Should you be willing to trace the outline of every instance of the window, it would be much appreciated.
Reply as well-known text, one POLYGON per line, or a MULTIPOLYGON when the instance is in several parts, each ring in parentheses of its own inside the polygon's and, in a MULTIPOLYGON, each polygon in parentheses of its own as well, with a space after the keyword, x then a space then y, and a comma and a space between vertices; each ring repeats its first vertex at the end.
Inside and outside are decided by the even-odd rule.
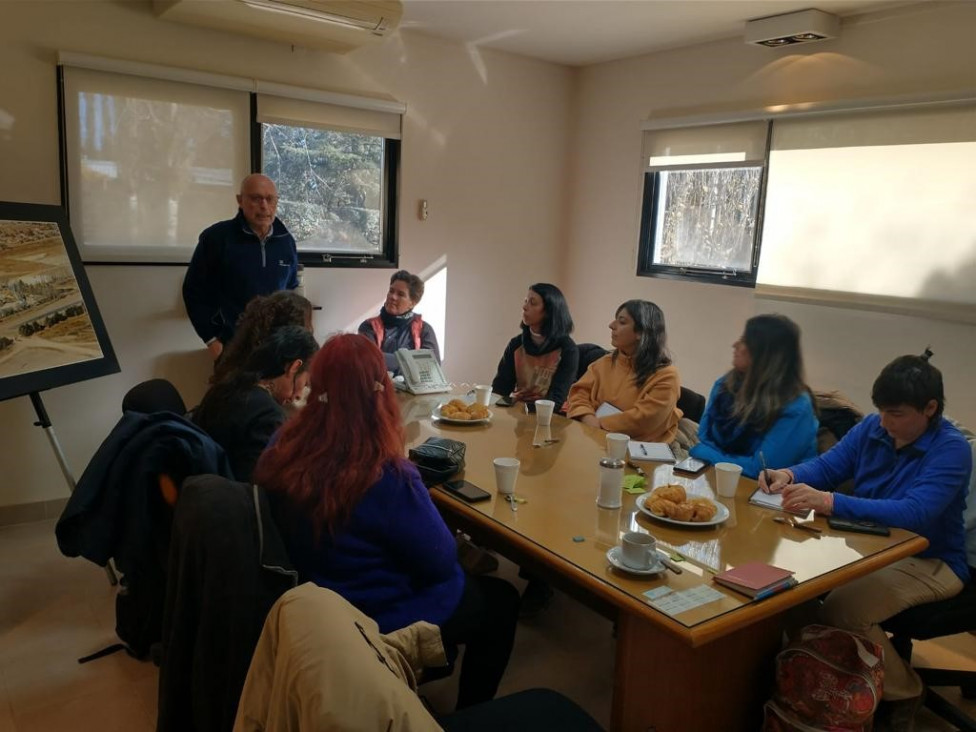
POLYGON ((238 185, 249 172, 262 171, 274 180, 279 190, 278 216, 295 236, 301 262, 314 266, 395 266, 397 258, 397 212, 402 104, 391 100, 365 98, 187 70, 115 61, 73 54, 61 54, 61 80, 63 196, 83 261, 188 263, 202 229, 233 216, 238 185))
POLYGON ((231 216, 240 180, 249 172, 248 93, 86 69, 66 67, 63 71, 64 159, 71 227, 84 261, 187 262, 203 228, 231 216))
POLYGON ((750 286, 755 282, 768 125, 764 122, 744 123, 691 128, 651 130, 645 133, 645 166, 638 274, 703 280, 750 286))
POLYGON ((976 296, 972 283, 976 260, 976 218, 972 215, 976 193, 976 105, 969 103, 776 120, 773 129, 759 283, 763 294, 830 297, 898 307, 891 299, 967 305, 971 319, 976 296))
POLYGON ((261 170, 276 182, 279 192, 279 217, 286 221, 297 242, 301 261, 313 264, 326 262, 335 265, 385 265, 396 261, 396 210, 399 155, 400 115, 387 112, 347 108, 267 95, 258 95, 258 121, 261 127, 261 170))

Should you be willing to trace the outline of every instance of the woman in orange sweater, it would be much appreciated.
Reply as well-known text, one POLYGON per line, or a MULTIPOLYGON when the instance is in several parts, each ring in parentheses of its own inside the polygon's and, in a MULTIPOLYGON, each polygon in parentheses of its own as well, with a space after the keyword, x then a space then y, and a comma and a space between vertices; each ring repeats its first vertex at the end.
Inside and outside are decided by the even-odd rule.
POLYGON ((612 352, 591 364, 582 378, 570 388, 567 415, 588 425, 608 431, 625 433, 635 440, 658 442, 670 442, 675 438, 682 413, 676 406, 680 391, 679 375, 667 350, 664 314, 656 304, 642 300, 629 300, 618 308, 614 320, 610 323, 612 352), (598 408, 604 416, 597 417, 598 408))

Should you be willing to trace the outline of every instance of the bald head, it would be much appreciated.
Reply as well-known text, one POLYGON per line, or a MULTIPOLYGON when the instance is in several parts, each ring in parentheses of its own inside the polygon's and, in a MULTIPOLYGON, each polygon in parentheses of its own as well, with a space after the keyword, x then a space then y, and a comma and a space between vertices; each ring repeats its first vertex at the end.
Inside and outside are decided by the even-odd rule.
POLYGON ((252 174, 243 179, 237 201, 242 211, 247 224, 254 233, 263 238, 269 234, 275 218, 278 200, 277 190, 273 181, 263 174, 252 174))

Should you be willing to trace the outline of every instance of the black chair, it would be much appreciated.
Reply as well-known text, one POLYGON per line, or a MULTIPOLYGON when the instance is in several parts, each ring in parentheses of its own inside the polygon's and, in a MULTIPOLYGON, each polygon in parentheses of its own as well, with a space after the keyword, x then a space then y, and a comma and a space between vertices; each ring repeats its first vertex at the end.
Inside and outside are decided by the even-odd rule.
MULTIPOLYGON (((899 654, 907 660, 911 660, 912 640, 924 640, 976 630, 976 583, 971 580, 957 596, 946 600, 915 606, 904 611, 881 624, 885 630, 892 634, 892 642, 899 654)), ((965 732, 976 732, 976 721, 936 692, 932 687, 949 686, 959 686, 965 699, 976 699, 976 671, 934 669, 915 667, 926 686, 925 705, 936 714, 965 732)))
POLYGON ((122 405, 122 411, 134 411, 149 414, 157 412, 166 411, 182 416, 186 414, 186 406, 181 396, 173 384, 166 379, 155 378, 140 383, 130 389, 123 398, 122 405))
POLYGON ((597 344, 589 343, 578 344, 579 360, 576 378, 577 381, 584 375, 590 364, 610 352, 597 344))
POLYGON ((677 406, 683 413, 683 416, 694 422, 700 422, 706 406, 706 397, 683 386, 680 389, 680 393, 677 406))

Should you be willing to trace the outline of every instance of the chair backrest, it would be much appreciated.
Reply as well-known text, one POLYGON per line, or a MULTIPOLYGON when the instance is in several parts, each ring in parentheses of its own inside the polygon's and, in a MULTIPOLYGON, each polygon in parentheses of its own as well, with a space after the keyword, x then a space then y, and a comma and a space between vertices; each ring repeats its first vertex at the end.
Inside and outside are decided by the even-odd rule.
POLYGON ((706 397, 683 386, 680 389, 680 393, 677 406, 683 413, 684 417, 694 422, 700 422, 706 406, 706 397))
POLYGON ((157 412, 166 411, 182 416, 186 413, 185 403, 174 385, 166 379, 155 378, 140 383, 130 389, 123 398, 122 405, 122 411, 134 411, 149 414, 157 412))
POLYGON ((578 344, 579 360, 576 378, 577 381, 584 375, 590 364, 610 352, 597 344, 589 343, 578 344))

